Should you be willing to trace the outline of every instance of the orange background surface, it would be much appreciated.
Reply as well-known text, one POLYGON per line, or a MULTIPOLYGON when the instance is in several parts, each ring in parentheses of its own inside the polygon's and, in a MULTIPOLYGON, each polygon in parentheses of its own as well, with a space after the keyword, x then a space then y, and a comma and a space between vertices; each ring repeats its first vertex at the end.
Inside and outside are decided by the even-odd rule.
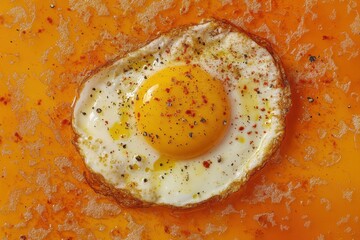
POLYGON ((281 0, 209 1, 169 0, 157 1, 135 0, 58 0, 39 1, 21 0, 15 1, 1 0, 0 8, 0 239, 103 239, 360 239, 360 21, 360 2, 353 0, 326 0, 289 1, 281 0), (242 189, 225 200, 201 208, 182 211, 164 208, 128 209, 120 207, 113 200, 95 193, 87 184, 83 177, 84 165, 72 142, 74 135, 70 123, 73 100, 81 81, 90 71, 118 55, 135 49, 160 33, 181 25, 198 22, 209 17, 226 19, 250 32, 265 38, 271 43, 283 62, 291 86, 293 106, 288 116, 286 136, 279 151, 262 170, 258 171, 242 189), (310 62, 310 56, 315 56, 315 61, 310 62))

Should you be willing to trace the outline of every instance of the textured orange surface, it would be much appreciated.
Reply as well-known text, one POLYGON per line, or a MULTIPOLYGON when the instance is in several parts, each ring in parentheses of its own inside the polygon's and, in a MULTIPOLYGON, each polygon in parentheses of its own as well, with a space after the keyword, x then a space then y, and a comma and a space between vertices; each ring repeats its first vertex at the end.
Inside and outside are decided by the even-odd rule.
POLYGON ((212 1, 78 0, 55 1, 5 0, 0 5, 0 238, 5 239, 71 239, 237 239, 360 239, 360 233, 360 8, 360 1, 328 0, 289 1, 281 0, 212 1), (209 17, 226 19, 250 32, 268 39, 282 60, 292 89, 293 106, 288 116, 286 137, 279 151, 262 170, 258 171, 242 189, 223 201, 195 209, 183 211, 164 208, 126 209, 119 207, 113 200, 94 193, 83 179, 84 164, 72 143, 73 133, 70 125, 72 104, 80 82, 92 70, 118 55, 133 50, 158 34, 183 24, 194 23, 209 17))

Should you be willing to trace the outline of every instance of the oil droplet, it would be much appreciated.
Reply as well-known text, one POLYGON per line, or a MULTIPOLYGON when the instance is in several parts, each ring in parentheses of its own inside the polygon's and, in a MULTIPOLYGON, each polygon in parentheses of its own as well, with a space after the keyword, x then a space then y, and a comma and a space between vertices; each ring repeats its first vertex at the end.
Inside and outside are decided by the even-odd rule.
POLYGON ((240 143, 245 143, 245 138, 241 136, 238 136, 237 139, 240 143))
POLYGON ((176 161, 174 160, 169 159, 168 157, 160 156, 154 163, 153 167, 154 171, 159 171, 168 170, 174 167, 176 161))
MULTIPOLYGON (((110 127, 109 132, 113 140, 118 140, 121 138, 128 138, 130 135, 130 129, 127 122, 129 120, 129 116, 127 112, 126 111, 122 111, 121 115, 120 122, 115 122, 111 128, 110 127)), ((126 110, 125 108, 124 110, 126 110)))

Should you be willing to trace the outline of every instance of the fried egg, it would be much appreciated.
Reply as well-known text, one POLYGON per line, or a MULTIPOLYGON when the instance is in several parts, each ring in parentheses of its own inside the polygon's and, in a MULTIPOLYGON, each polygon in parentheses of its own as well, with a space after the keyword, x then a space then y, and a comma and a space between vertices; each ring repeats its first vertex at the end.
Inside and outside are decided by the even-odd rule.
POLYGON ((284 134, 286 113, 290 105, 290 91, 278 60, 264 45, 263 41, 250 36, 241 30, 221 21, 212 20, 177 29, 164 34, 141 48, 113 61, 95 72, 82 85, 74 108, 72 125, 77 137, 75 141, 89 171, 87 178, 91 186, 100 193, 113 196, 120 204, 127 206, 163 205, 183 208, 194 206, 212 199, 220 199, 237 190, 249 177, 252 172, 262 166, 278 147, 284 134))

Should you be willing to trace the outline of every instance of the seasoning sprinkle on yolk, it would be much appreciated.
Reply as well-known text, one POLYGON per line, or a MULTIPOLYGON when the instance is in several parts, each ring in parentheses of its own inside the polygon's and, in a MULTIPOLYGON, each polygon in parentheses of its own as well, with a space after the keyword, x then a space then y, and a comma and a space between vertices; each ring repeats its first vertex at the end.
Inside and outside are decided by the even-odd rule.
POLYGON ((230 108, 222 82, 212 77, 198 66, 188 65, 165 68, 148 78, 139 89, 135 104, 135 115, 137 119, 137 126, 150 145, 162 154, 170 156, 176 159, 182 159, 198 156, 206 152, 222 139, 227 129, 230 116, 230 108))

